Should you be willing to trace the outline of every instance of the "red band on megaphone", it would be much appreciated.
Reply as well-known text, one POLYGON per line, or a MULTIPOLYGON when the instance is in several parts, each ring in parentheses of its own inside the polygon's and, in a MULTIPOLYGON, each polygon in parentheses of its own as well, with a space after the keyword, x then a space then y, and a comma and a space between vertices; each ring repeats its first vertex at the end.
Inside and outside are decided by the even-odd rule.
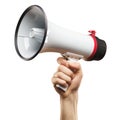
POLYGON ((88 59, 92 59, 94 56, 97 50, 98 44, 97 46, 97 41, 95 35, 96 31, 92 30, 88 31, 92 34, 89 35, 93 38, 94 43, 94 47, 92 52, 90 56, 89 55, 88 59))

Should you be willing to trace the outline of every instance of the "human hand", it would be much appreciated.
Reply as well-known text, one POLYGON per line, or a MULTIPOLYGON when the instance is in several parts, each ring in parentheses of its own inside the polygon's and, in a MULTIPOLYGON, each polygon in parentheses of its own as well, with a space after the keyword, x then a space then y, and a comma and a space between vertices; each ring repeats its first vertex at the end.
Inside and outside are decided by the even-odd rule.
POLYGON ((62 57, 59 57, 57 60, 57 61, 59 65, 59 66, 56 73, 54 74, 52 78, 52 82, 56 90, 60 95, 60 96, 65 97, 67 97, 73 93, 76 93, 77 92, 81 82, 82 76, 83 76, 81 67, 79 63, 77 62, 71 62, 70 60, 70 62, 66 60, 62 57), (65 92, 60 89, 57 87, 55 86, 58 84, 64 87, 68 87, 68 88, 65 92))

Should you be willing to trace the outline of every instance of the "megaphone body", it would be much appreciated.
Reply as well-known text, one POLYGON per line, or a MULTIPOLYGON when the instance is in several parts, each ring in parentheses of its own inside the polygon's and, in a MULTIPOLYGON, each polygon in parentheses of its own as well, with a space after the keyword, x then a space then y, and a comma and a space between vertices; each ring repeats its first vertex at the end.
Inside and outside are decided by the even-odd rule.
POLYGON ((45 42, 42 49, 41 48, 41 52, 57 52, 62 54, 63 55, 64 55, 75 58, 82 58, 88 60, 90 60, 94 55, 97 49, 97 41, 96 41, 94 36, 93 34, 87 35, 79 34, 81 33, 70 30, 66 29, 48 21, 48 33, 47 33, 45 42))
POLYGON ((44 11, 40 6, 36 5, 32 5, 25 10, 21 16, 18 22, 15 33, 15 47, 17 52, 19 56, 25 60, 30 60, 34 58, 38 53, 51 52, 57 52, 63 55, 64 57, 69 58, 77 59, 81 59, 81 58, 87 61, 96 60, 101 60, 104 56, 106 52, 106 44, 104 40, 102 40, 95 36, 95 31, 90 31, 90 34, 86 35, 82 34, 81 33, 66 29, 55 24, 47 20, 47 19, 46 15, 44 11))

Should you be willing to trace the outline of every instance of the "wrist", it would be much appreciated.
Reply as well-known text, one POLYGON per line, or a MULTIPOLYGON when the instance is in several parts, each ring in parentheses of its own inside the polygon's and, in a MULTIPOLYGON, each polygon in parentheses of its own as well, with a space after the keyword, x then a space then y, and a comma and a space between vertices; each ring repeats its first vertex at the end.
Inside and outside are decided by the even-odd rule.
POLYGON ((69 102, 67 101, 72 102, 78 102, 78 92, 76 92, 78 91, 74 92, 70 94, 67 96, 60 96, 60 101, 63 102, 63 101, 66 102, 64 101, 69 102))
POLYGON ((74 93, 73 93, 66 97, 60 97, 61 109, 61 120, 77 120, 77 109, 78 97, 78 93, 76 92, 74 93))

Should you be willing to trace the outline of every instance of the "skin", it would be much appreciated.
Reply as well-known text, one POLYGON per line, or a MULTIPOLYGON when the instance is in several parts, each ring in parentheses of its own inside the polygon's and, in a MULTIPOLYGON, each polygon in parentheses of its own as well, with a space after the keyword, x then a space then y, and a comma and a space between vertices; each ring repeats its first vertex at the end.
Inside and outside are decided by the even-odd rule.
POLYGON ((59 65, 56 72, 54 74, 52 78, 52 82, 56 91, 60 96, 60 110, 61 108, 60 120, 77 120, 77 111, 78 95, 78 91, 82 78, 83 74, 82 73, 82 69, 79 63, 77 62, 71 62, 66 60, 62 57, 59 57, 57 60, 57 61, 59 65), (65 91, 65 92, 56 87, 56 84, 58 84, 65 87, 69 86, 68 87, 67 91, 65 91))

